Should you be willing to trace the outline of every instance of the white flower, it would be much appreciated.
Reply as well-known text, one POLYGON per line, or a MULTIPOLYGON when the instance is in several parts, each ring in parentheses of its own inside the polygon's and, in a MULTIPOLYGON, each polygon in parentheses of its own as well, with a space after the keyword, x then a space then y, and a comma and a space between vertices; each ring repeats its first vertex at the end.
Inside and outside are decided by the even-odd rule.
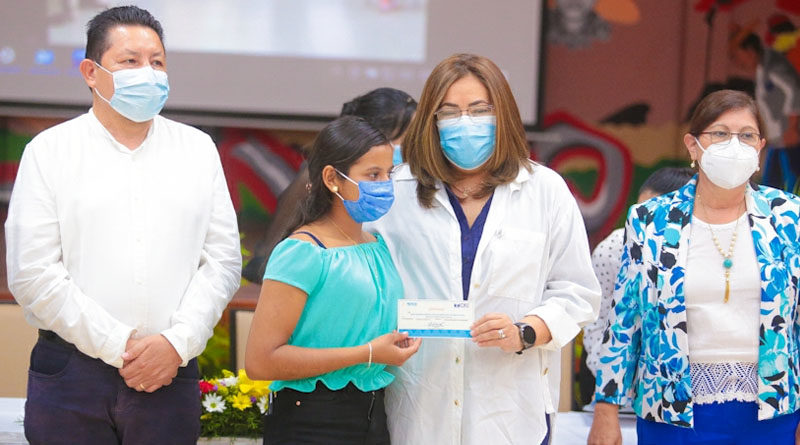
POLYGON ((266 396, 262 396, 258 398, 257 405, 259 409, 261 414, 265 414, 266 411, 268 406, 268 397, 266 396))
POLYGON ((225 409, 225 402, 221 396, 213 394, 206 394, 203 400, 202 404, 207 412, 223 412, 225 409))
POLYGON ((236 376, 231 376, 233 377, 228 377, 220 379, 218 379, 218 383, 226 387, 230 387, 234 386, 238 384, 238 377, 236 376))

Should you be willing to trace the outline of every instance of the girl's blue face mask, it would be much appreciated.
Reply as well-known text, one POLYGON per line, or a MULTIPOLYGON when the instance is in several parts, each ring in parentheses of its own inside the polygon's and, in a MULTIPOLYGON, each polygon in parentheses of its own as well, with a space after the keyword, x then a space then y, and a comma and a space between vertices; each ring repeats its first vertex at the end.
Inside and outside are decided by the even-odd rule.
POLYGON ((463 115, 459 118, 437 121, 440 141, 445 157, 456 166, 463 170, 475 170, 484 164, 490 157, 494 151, 496 135, 496 116, 474 117, 463 115))
POLYGON ((345 200, 337 191, 336 194, 343 202, 345 209, 353 219, 358 223, 368 222, 377 220, 388 212, 394 200, 393 188, 393 184, 391 180, 385 181, 366 181, 356 182, 340 171, 336 170, 340 175, 352 183, 357 185, 359 190, 359 197, 357 201, 345 200))

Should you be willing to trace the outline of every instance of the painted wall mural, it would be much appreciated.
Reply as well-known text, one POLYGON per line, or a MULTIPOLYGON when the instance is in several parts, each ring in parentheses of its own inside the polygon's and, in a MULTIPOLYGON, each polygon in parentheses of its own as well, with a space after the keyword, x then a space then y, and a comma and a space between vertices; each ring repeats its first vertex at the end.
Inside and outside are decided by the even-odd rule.
MULTIPOLYGON (((689 161, 682 140, 691 112, 702 97, 717 89, 732 88, 762 95, 760 105, 777 129, 762 160, 761 181, 790 190, 800 191, 800 138, 796 116, 800 109, 800 30, 800 0, 684 0, 665 2, 641 1, 553 1, 549 2, 549 16, 560 21, 548 34, 545 82, 545 136, 565 129, 613 142, 605 152, 593 139, 585 142, 591 149, 591 155, 583 149, 568 149, 569 137, 560 144, 570 161, 549 163, 567 179, 581 204, 592 241, 597 242, 622 223, 627 206, 634 202, 639 186, 652 171, 664 166, 687 166, 689 161), (636 19, 623 22, 606 13, 609 9, 635 11, 636 19), (592 196, 605 185, 613 188, 610 194, 592 196), (610 171, 617 183, 602 184, 610 171), (615 152, 628 153, 628 163, 623 156, 608 157, 615 152), (603 152, 604 164, 593 158, 603 152), (613 203, 624 202, 618 213, 613 203), (578 26, 579 8, 584 25, 578 26), (552 127, 552 120, 561 120, 560 124, 552 127)), ((578 383, 575 393, 575 407, 588 402, 593 380, 583 372, 579 359, 575 367, 578 383)), ((560 150, 558 141, 537 144, 541 148, 560 150)), ((581 357, 579 344, 575 356, 581 357)))

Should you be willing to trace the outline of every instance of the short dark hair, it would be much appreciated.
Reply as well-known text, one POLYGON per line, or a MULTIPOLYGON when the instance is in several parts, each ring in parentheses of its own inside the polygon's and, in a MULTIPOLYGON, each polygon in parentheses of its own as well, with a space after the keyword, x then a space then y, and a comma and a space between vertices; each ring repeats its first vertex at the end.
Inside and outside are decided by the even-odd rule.
POLYGON ((385 87, 373 90, 348 102, 343 105, 340 116, 352 115, 362 117, 391 140, 395 140, 405 133, 417 106, 417 102, 409 95, 403 91, 392 88, 385 87))
POLYGON ((323 217, 331 208, 334 195, 325 185, 322 180, 322 170, 328 165, 349 176, 351 166, 373 147, 391 143, 387 137, 363 118, 355 116, 343 116, 326 125, 317 136, 308 154, 309 193, 299 205, 299 209, 283 237, 284 238, 293 232, 299 227, 315 221, 323 217))
POLYGON ((664 167, 657 170, 650 175, 641 186, 639 190, 640 195, 647 191, 653 192, 657 195, 662 195, 676 190, 683 186, 693 177, 695 173, 693 169, 685 167, 664 167))
POLYGON ((726 89, 713 92, 704 97, 697 106, 694 111, 690 120, 689 129, 689 134, 697 137, 713 123, 723 114, 729 111, 745 109, 749 111, 755 120, 758 126, 758 132, 763 136, 765 127, 756 103, 754 99, 746 93, 739 91, 726 89))
POLYGON ((85 57, 98 63, 99 64, 104 53, 109 49, 108 32, 111 28, 120 25, 137 25, 151 28, 158 36, 163 46, 164 42, 163 31, 161 24, 146 10, 131 5, 115 7, 102 11, 90 20, 87 25, 87 40, 85 53, 85 57))

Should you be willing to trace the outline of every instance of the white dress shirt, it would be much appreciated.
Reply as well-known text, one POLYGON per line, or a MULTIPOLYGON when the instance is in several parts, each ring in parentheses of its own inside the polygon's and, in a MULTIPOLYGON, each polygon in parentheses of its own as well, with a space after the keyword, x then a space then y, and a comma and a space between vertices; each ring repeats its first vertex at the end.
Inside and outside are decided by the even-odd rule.
POLYGON ((23 154, 10 203, 6 226, 8 286, 31 324, 40 329, 52 330, 84 353, 120 368, 127 339, 162 333, 185 363, 202 352, 219 318, 240 282, 241 256, 237 223, 217 150, 209 137, 197 129, 156 116, 144 142, 133 151, 116 141, 91 111, 40 133, 28 145, 23 154))
MULTIPOLYGON (((476 319, 489 312, 507 313, 515 322, 526 315, 536 315, 542 318, 551 331, 553 340, 544 346, 530 349, 519 355, 493 347, 479 348, 470 339, 424 339, 420 350, 401 367, 393 369, 397 380, 387 388, 386 407, 393 444, 484 444, 541 443, 546 433, 545 414, 556 411, 560 378, 560 349, 580 331, 581 325, 596 319, 600 296, 599 285, 592 271, 585 226, 575 201, 561 177, 548 168, 531 163, 532 173, 522 168, 514 181, 496 188, 473 266, 469 298, 475 305, 476 319)), ((431 209, 421 208, 416 195, 417 183, 404 163, 394 176, 395 202, 387 215, 367 226, 367 230, 380 232, 386 240, 404 283, 406 298, 459 300, 463 298, 460 226, 445 191, 440 185, 431 209)))

